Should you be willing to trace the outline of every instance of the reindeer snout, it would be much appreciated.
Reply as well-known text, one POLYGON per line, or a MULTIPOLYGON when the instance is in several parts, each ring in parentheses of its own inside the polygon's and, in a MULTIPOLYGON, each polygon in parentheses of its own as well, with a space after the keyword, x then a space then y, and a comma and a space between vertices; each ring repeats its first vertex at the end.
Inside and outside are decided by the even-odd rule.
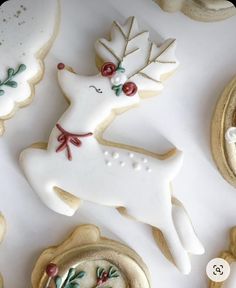
POLYGON ((65 64, 63 63, 59 63, 57 66, 58 71, 59 70, 63 70, 65 68, 65 64))

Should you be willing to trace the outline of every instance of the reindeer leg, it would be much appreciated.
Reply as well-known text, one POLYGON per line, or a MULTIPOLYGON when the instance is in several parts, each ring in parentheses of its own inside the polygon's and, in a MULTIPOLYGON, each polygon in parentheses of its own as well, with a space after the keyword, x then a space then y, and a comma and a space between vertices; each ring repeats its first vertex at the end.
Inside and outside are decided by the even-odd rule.
POLYGON ((196 233, 195 232, 190 219, 182 203, 175 198, 172 198, 172 205, 173 203, 172 211, 172 215, 173 221, 181 242, 186 251, 192 254, 199 255, 205 254, 204 253, 204 248, 197 237, 196 233))
POLYGON ((172 221, 170 221, 168 225, 168 226, 161 230, 161 235, 159 230, 155 228, 153 228, 153 234, 154 238, 159 246, 161 246, 161 250, 163 251, 165 256, 172 262, 176 265, 179 270, 184 274, 189 274, 191 270, 191 265, 190 260, 188 254, 181 244, 179 237, 172 221))
POLYGON ((45 150, 43 149, 28 148, 21 153, 20 158, 21 165, 27 178, 29 179, 29 183, 31 183, 32 187, 37 194, 44 203, 47 206, 54 211, 63 215, 72 216, 78 208, 80 202, 78 198, 77 198, 57 187, 48 179, 48 173, 43 170, 42 167, 47 167, 47 155, 45 150), (34 167, 34 171, 32 171, 32 167, 34 167))

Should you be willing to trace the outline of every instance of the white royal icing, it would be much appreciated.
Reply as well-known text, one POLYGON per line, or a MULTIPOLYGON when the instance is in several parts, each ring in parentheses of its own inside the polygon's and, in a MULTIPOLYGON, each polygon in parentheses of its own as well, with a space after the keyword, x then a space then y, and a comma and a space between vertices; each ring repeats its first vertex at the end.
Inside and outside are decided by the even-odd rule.
POLYGON ((236 143, 236 127, 232 127, 228 128, 225 134, 225 138, 228 143, 231 144, 236 143))
POLYGON ((43 59, 43 55, 38 54, 40 51, 52 39, 55 33, 58 14, 58 0, 11 0, 5 2, 0 8, 0 81, 2 82, 6 79, 8 69, 12 68, 16 71, 20 64, 26 65, 26 70, 12 79, 17 83, 17 88, 12 88, 6 85, 2 86, 0 84, 0 90, 4 90, 4 94, 0 98, 0 119, 12 114, 16 107, 19 107, 28 101, 32 93, 31 88, 29 84, 35 76, 39 76, 39 73, 42 74, 42 64, 40 63, 38 58, 43 59))
POLYGON ((178 62, 175 56, 175 51, 176 41, 172 39, 167 40, 159 47, 154 43, 149 40, 149 32, 146 31, 139 28, 136 18, 132 17, 131 16, 123 26, 116 22, 114 22, 111 30, 111 41, 104 39, 99 39, 95 46, 97 54, 104 62, 112 62, 116 64, 120 62, 125 69, 125 74, 129 79, 131 81, 135 82, 139 89, 147 91, 152 90, 157 92, 163 89, 163 86, 161 76, 171 72, 177 68, 178 62))
MULTIPOLYGON (((56 125, 53 130, 49 139, 47 150, 29 148, 22 152, 20 161, 26 176, 28 180, 43 202, 51 209, 59 213, 70 216, 74 214, 75 210, 61 199, 53 188, 57 187, 68 192, 81 199, 107 206, 116 207, 126 207, 127 213, 139 221, 161 229, 177 267, 185 274, 189 273, 191 269, 190 259, 184 246, 191 247, 191 252, 198 254, 199 250, 199 241, 192 236, 194 232, 186 212, 180 207, 181 216, 176 220, 178 225, 173 222, 170 183, 175 177, 182 165, 183 158, 182 153, 178 152, 168 159, 162 160, 136 152, 117 147, 101 145, 94 135, 88 137, 80 138, 82 145, 78 147, 69 142, 72 158, 69 162, 66 148, 56 154, 57 147, 62 144, 58 140, 61 133, 56 125), (179 235, 184 228, 191 234, 189 240, 187 233, 184 234, 185 242, 183 247, 183 240, 179 235)), ((59 83, 63 91, 70 101, 71 105, 58 122, 64 130, 77 134, 94 133, 99 125, 111 114, 112 110, 127 107, 140 102, 139 94, 129 97, 124 94, 117 96, 111 88, 110 79, 99 74, 94 76, 81 76, 73 73, 66 69, 58 71, 59 83)), ((167 70, 164 63, 156 62, 149 70, 158 77, 177 65, 167 63, 167 70)), ((154 81, 141 76, 134 78, 138 86, 147 89, 161 86, 154 81)), ((146 33, 138 40, 138 45, 145 48, 142 54, 136 55, 141 63, 140 57, 146 58, 147 46, 151 45, 146 33)), ((132 32, 133 37, 139 32, 135 18, 130 18, 127 23, 134 25, 132 32)), ((133 63, 124 61, 123 66, 130 73, 137 73, 136 67, 127 67, 133 63)), ((112 41, 123 50, 122 46, 114 35, 119 29, 114 31, 112 41)), ((122 28, 125 32, 129 28, 128 24, 122 28)), ((110 42, 112 49, 116 50, 114 43, 110 42)), ((122 45, 123 35, 119 37, 122 45)), ((106 51, 106 57, 110 56, 106 51)), ((165 57, 166 61, 170 58, 165 57)))

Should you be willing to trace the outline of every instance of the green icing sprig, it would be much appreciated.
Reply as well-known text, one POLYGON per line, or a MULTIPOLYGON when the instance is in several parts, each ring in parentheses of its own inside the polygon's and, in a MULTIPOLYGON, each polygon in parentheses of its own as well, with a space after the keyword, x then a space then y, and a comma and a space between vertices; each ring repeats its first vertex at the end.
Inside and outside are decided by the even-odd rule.
POLYGON ((62 284, 62 279, 60 276, 56 276, 54 279, 54 281, 56 288, 80 288, 80 283, 79 285, 78 280, 84 277, 86 273, 83 271, 81 271, 77 272, 75 268, 70 268, 68 272, 68 274, 64 282, 62 284))
MULTIPOLYGON (((7 72, 7 76, 5 80, 1 81, 0 79, 0 88, 4 86, 7 86, 12 88, 16 88, 18 86, 17 82, 13 80, 15 76, 19 75, 21 73, 27 69, 26 65, 21 63, 16 71, 12 68, 9 68, 7 72)), ((5 93, 6 92, 2 89, 0 89, 0 96, 4 95, 5 93)))

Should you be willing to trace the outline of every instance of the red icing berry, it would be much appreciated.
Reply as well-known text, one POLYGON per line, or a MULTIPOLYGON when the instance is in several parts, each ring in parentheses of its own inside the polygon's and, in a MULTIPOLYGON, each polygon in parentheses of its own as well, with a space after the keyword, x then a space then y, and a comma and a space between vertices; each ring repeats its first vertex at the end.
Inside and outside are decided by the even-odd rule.
POLYGON ((57 265, 53 263, 49 263, 51 264, 48 264, 46 268, 46 272, 49 277, 55 277, 58 273, 59 270, 57 265))
POLYGON ((111 77, 115 74, 116 70, 116 65, 114 63, 110 62, 105 62, 107 63, 104 63, 101 69, 101 72, 102 76, 107 77, 111 77))
POLYGON ((65 68, 65 64, 61 63, 60 62, 57 66, 58 70, 63 70, 65 68))
POLYGON ((126 96, 131 96, 135 95, 138 89, 135 83, 131 82, 127 82, 123 85, 122 89, 126 96))

